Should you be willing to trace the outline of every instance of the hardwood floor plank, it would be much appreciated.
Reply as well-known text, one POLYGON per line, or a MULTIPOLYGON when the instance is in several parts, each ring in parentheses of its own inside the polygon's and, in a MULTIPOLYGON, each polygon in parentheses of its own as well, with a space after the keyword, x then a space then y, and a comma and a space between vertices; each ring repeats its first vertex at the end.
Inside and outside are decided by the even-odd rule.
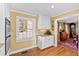
POLYGON ((60 44, 60 45, 57 46, 59 47, 50 47, 43 50, 37 49, 39 48, 34 48, 27 51, 23 53, 19 52, 21 53, 17 53, 11 56, 77 56, 78 54, 78 52, 76 51, 74 51, 70 49, 65 48, 64 46, 60 44))

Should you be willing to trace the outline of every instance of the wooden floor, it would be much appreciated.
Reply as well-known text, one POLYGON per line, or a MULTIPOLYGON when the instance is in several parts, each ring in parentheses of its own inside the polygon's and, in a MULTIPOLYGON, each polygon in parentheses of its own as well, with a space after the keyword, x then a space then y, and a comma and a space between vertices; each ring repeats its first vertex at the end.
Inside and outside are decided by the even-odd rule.
POLYGON ((65 49, 63 45, 59 45, 58 47, 50 47, 43 50, 37 49, 39 48, 34 48, 29 50, 25 52, 20 53, 22 52, 18 53, 11 55, 12 56, 77 56, 78 55, 77 51, 74 51, 70 49, 66 48, 65 49))

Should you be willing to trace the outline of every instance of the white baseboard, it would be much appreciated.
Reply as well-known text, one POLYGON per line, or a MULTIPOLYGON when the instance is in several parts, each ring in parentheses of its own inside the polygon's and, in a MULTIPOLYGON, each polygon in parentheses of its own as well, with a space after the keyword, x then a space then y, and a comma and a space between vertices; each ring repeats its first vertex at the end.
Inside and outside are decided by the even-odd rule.
POLYGON ((9 52, 8 56, 9 55, 10 55, 20 52, 24 51, 37 47, 36 45, 31 47, 25 48, 23 48, 15 51, 9 52))

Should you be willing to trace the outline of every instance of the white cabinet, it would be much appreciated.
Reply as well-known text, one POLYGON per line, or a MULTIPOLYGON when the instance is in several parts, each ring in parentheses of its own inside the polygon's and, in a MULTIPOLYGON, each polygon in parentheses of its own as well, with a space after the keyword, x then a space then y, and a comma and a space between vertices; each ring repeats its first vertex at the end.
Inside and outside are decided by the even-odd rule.
POLYGON ((54 46, 54 40, 53 36, 38 36, 37 44, 38 48, 42 49, 52 46, 54 46))

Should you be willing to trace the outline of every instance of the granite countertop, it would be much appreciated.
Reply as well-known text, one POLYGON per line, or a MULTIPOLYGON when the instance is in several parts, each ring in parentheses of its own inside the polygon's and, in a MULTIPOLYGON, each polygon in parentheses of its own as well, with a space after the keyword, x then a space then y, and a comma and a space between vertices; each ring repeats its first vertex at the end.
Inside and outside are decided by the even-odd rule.
POLYGON ((51 35, 36 35, 39 36, 53 36, 51 35))
POLYGON ((37 36, 51 36, 55 34, 53 32, 51 35, 41 34, 37 34, 37 36))

